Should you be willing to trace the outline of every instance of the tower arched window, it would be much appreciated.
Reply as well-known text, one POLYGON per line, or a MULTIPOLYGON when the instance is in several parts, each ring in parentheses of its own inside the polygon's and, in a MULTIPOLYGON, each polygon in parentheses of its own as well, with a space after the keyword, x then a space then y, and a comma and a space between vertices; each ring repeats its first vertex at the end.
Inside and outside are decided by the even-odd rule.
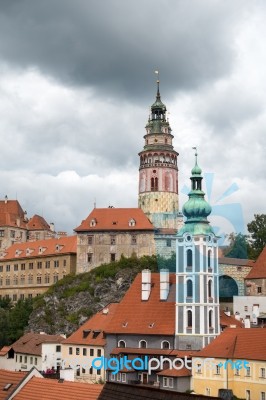
POLYGON ((193 295, 193 284, 191 279, 190 279, 188 280, 187 281, 187 297, 192 297, 193 295))
POLYGON ((189 310, 187 312, 187 326, 191 328, 192 326, 192 312, 193 311, 189 310))
POLYGON ((155 177, 155 191, 158 191, 158 179, 159 178, 155 177))
POLYGON ((212 267, 211 266, 211 250, 208 250, 208 268, 212 267))
POLYGON ((209 328, 213 327, 213 312, 211 309, 209 312, 209 328))
POLYGON ((192 251, 193 250, 189 249, 187 251, 187 267, 192 267, 192 251))
POLYGON ((212 296, 212 280, 209 280, 208 283, 208 297, 211 298, 212 296))
POLYGON ((151 191, 154 191, 155 189, 155 184, 153 176, 151 179, 151 191))

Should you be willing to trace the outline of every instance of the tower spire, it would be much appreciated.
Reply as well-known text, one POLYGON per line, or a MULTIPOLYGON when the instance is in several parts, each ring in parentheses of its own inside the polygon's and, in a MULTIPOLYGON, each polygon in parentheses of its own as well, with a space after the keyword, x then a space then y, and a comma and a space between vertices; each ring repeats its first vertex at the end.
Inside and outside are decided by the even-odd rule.
POLYGON ((155 73, 157 76, 157 91, 156 100, 160 100, 160 91, 159 86, 160 82, 159 75, 159 70, 156 70, 155 73))

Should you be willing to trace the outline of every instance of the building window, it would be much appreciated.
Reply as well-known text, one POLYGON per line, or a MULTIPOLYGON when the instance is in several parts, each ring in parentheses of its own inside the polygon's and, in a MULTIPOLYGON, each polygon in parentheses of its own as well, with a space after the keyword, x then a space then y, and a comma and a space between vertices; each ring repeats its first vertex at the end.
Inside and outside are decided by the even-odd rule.
POLYGON ((121 375, 120 371, 117 375, 117 381, 120 382, 121 380, 121 375))
POLYGON ((114 262, 116 258, 116 254, 115 253, 111 253, 110 256, 110 261, 113 262, 114 262))
POLYGON ((157 177, 153 178, 152 176, 151 181, 151 191, 158 191, 158 179, 157 177))
POLYGON ((262 293, 262 287, 257 287, 257 293, 260 294, 262 293))
POLYGON ((251 375, 250 367, 246 367, 246 376, 248 377, 252 376, 251 375))
POLYGON ((211 268, 211 250, 208 250, 208 268, 211 268))
POLYGON ((63 261, 63 267, 66 267, 67 265, 67 260, 65 258, 63 261))
POLYGON ((122 373, 121 377, 122 375, 122 382, 125 383, 126 383, 126 374, 124 373, 122 373))
POLYGON ((132 236, 131 234, 131 243, 132 245, 136 245, 137 243, 137 235, 133 234, 132 236))
POLYGON ((171 239, 166 239, 166 245, 167 247, 171 247, 171 241, 172 243, 171 239))
POLYGON ((192 328, 192 312, 193 311, 189 310, 187 312, 187 327, 192 328))
POLYGON ((124 340, 120 340, 118 343, 118 347, 122 348, 126 348, 126 342, 124 340))
POLYGON ((37 357, 35 357, 35 365, 37 365, 37 357))
POLYGON ((266 376, 265 372, 265 368, 260 368, 260 376, 261 378, 265 378, 266 376))
POLYGON ((33 269, 33 263, 31 263, 33 262, 29 263, 29 269, 33 269))
POLYGON ((24 300, 25 296, 24 294, 20 294, 20 299, 23 300, 24 300))
POLYGON ((56 352, 61 352, 61 345, 56 345, 56 352))
POLYGON ((31 355, 30 359, 30 363, 32 366, 33 362, 33 357, 31 355))
POLYGON ((0 268, 0 272, 3 272, 3 266, 1 264, 0 268))
POLYGON ((18 264, 14 264, 14 271, 18 271, 18 264))
POLYGON ((94 357, 94 349, 90 349, 90 356, 93 357, 94 357))
POLYGON ((37 279, 37 284, 41 284, 42 283, 42 279, 41 276, 38 276, 37 279))
POLYGON ((42 262, 38 261, 40 262, 37 262, 37 269, 42 269, 42 262))
POLYGON ((7 277, 6 280, 6 286, 10 286, 10 277, 7 277))
POLYGON ((202 374, 202 364, 197 364, 196 368, 196 372, 199 374, 202 374))
POLYGON ((163 341, 161 344, 161 348, 164 349, 170 349, 170 343, 167 341, 163 341))
POLYGON ((111 235, 110 238, 110 243, 111 245, 115 245, 116 243, 116 236, 115 235, 111 235))
POLYGON ((25 271, 26 267, 25 263, 22 263, 21 266, 21 271, 25 271))
POLYGON ((6 272, 10 272, 10 265, 6 265, 6 272))
POLYGON ((69 347, 69 355, 72 355, 73 353, 73 348, 71 347, 69 347))
POLYGON ((260 400, 266 400, 266 397, 265 392, 261 392, 260 396, 260 400))
POLYGON ((21 364, 22 362, 22 356, 20 354, 19 361, 21 364))
POLYGON ((50 277, 47 273, 45 276, 45 283, 48 284, 50 283, 50 277))
POLYGON ((211 298, 212 298, 212 282, 210 279, 208 282, 208 297, 211 298))
POLYGON ((193 285, 192 280, 188 279, 190 280, 187 280, 187 297, 193 297, 193 285))
POLYGON ((50 269, 50 261, 46 261, 45 263, 45 267, 46 269, 50 269))
POLYGON ((88 253, 87 256, 87 261, 88 263, 92 263, 93 258, 93 254, 92 253, 88 253))
MULTIPOLYGON (((94 374, 93 373, 93 367, 90 367, 89 372, 90 375, 94 374)), ((111 375, 116 376, 114 374, 111 375)))
POLYGON ((10 231, 10 236, 11 238, 15 238, 15 231, 13 230, 10 231))
POLYGON ((248 310, 248 306, 244 306, 244 311, 247 312, 248 310))
POLYGON ((28 295, 29 300, 30 298, 31 300, 33 296, 30 292, 28 295))
POLYGON ((219 375, 221 374, 221 367, 218 365, 216 365, 216 374, 219 375))
POLYGON ((1 229, 0 232, 0 237, 4 237, 4 230, 1 229))
POLYGON ((59 278, 58 275, 54 275, 53 280, 54 283, 58 282, 59 278))
POLYGON ((251 400, 251 394, 250 390, 246 390, 246 400, 251 400))
POLYGON ((4 285, 3 284, 3 279, 4 278, 0 277, 0 286, 4 285))
POLYGON ((59 268, 59 260, 54 260, 54 268, 59 268))
POLYGON ((93 243, 93 235, 89 235, 88 238, 88 245, 92 245, 93 243))
POLYGON ((97 369, 97 375, 101 375, 101 370, 99 369, 97 369))
POLYGON ((87 349, 85 348, 83 348, 83 356, 87 356, 87 349))
POLYGON ((187 251, 187 267, 192 267, 192 251, 193 250, 189 249, 187 251))
POLYGON ((17 301, 17 294, 13 294, 13 301, 17 301))
POLYGON ((78 348, 76 348, 76 355, 79 355, 80 353, 80 349, 78 348))
POLYGON ((20 284, 23 285, 25 284, 25 275, 21 275, 20 280, 20 284))
POLYGON ((163 377, 163 387, 166 387, 173 388, 173 378, 171 378, 163 377))
POLYGON ((33 282, 33 275, 29 275, 28 278, 28 284, 32 284, 33 282))
POLYGON ((136 224, 136 222, 133 218, 129 220, 129 226, 135 226, 136 224))
POLYGON ((139 343, 139 348, 147 348, 147 342, 145 340, 141 340, 139 343))
POLYGON ((209 310, 209 328, 212 328, 213 326, 213 311, 211 310, 209 310))
POLYGON ((210 388, 206 388, 206 395, 209 396, 211 395, 211 391, 210 388))
POLYGON ((13 283, 14 285, 18 285, 18 276, 15 275, 13 278, 13 283))
POLYGON ((98 349, 97 352, 97 357, 101 357, 101 349, 98 349))
POLYGON ((80 375, 80 368, 77 368, 76 372, 76 376, 79 377, 80 375))

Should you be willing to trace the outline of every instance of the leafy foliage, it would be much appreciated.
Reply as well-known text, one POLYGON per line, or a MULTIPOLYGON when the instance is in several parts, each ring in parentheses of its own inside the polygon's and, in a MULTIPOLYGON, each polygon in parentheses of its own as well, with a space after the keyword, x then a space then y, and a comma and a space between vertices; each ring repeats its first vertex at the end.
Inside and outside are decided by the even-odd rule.
POLYGON ((257 258, 263 249, 266 245, 266 214, 255 214, 254 216, 254 220, 249 223, 248 223, 247 227, 250 234, 250 235, 251 257, 255 259, 257 258))
POLYGON ((236 258, 241 259, 245 259, 249 258, 250 252, 250 248, 248 240, 248 236, 240 233, 236 234, 232 233, 227 236, 227 237, 229 241, 229 245, 225 251, 225 256, 228 257, 236 258))

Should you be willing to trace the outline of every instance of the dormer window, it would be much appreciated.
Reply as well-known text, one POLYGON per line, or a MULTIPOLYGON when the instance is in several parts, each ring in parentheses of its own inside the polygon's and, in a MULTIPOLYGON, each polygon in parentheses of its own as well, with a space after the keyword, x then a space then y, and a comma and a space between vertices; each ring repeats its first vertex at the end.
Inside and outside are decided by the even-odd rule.
POLYGON ((90 222, 90 227, 95 227, 97 223, 97 221, 94 217, 90 222))
POLYGON ((136 222, 132 217, 129 221, 129 226, 135 226, 136 224, 136 222))

